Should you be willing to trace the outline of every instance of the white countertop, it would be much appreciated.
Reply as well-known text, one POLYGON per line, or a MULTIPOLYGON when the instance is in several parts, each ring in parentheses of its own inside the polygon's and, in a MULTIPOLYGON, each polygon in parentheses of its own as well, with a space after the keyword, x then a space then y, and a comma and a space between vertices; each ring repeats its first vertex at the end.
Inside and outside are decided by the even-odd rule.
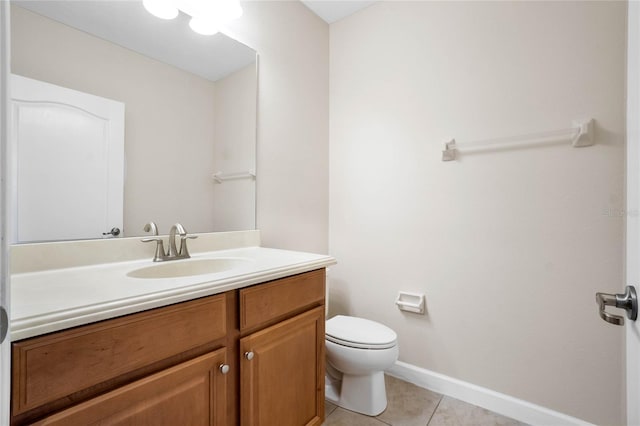
POLYGON ((11 274, 11 340, 14 341, 63 329, 219 293, 332 265, 337 262, 331 256, 258 247, 245 247, 232 249, 197 253, 187 260, 178 260, 169 262, 188 262, 201 259, 216 258, 243 258, 239 266, 221 272, 177 278, 157 278, 149 279, 128 277, 128 272, 148 266, 159 265, 149 259, 11 274))

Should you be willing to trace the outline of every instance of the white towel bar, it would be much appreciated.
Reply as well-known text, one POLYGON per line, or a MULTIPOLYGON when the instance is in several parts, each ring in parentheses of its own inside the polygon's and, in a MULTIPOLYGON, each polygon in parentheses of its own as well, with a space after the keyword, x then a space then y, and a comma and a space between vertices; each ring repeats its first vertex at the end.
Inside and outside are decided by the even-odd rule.
POLYGON ((231 180, 246 179, 256 179, 256 174, 254 170, 250 170, 246 172, 227 173, 219 172, 212 175, 212 177, 217 184, 221 184, 225 181, 231 180))
POLYGON ((547 142, 558 139, 562 140, 566 139, 570 140, 573 147, 584 147, 594 145, 593 131, 594 123, 593 119, 586 119, 584 120, 574 120, 571 128, 511 137, 498 138, 469 142, 459 143, 454 139, 444 144, 444 148, 442 152, 442 161, 451 161, 456 159, 456 155, 458 150, 465 147, 474 148, 508 144, 508 145, 525 144, 529 144, 539 142, 547 142))

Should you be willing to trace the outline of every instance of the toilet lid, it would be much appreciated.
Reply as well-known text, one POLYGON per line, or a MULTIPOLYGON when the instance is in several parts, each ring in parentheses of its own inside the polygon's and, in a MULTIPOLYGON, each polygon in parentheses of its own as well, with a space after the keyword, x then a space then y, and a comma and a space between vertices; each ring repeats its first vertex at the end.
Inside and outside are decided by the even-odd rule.
POLYGON ((355 317, 338 315, 326 321, 325 332, 327 340, 331 341, 337 344, 359 348, 380 349, 389 348, 395 346, 397 337, 396 333, 391 329, 379 323, 366 319, 355 317))

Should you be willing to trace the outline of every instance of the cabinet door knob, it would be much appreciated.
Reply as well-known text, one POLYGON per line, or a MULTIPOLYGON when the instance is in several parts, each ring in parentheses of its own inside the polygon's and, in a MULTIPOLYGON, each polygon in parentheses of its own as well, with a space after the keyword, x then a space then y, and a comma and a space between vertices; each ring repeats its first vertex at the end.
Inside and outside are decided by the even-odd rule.
POLYGON ((254 357, 254 353, 251 351, 247 352, 246 351, 244 355, 247 360, 252 360, 254 357))
POLYGON ((229 365, 225 364, 221 364, 219 367, 219 369, 222 374, 226 374, 228 373, 230 369, 229 365))

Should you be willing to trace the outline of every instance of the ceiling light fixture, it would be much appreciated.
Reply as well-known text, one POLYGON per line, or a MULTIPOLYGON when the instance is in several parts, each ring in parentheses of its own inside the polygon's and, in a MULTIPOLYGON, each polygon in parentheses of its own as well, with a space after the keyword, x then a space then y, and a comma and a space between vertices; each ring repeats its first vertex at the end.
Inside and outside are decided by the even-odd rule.
POLYGON ((172 19, 176 17, 180 11, 192 17, 189 24, 190 28, 197 33, 204 35, 211 35, 219 32, 219 27, 241 16, 243 12, 238 0, 143 0, 143 5, 148 12, 157 17, 163 19, 172 19))
POLYGON ((174 6, 170 0, 143 0, 143 5, 148 12, 157 17, 166 20, 173 19, 178 16, 179 10, 174 6))

